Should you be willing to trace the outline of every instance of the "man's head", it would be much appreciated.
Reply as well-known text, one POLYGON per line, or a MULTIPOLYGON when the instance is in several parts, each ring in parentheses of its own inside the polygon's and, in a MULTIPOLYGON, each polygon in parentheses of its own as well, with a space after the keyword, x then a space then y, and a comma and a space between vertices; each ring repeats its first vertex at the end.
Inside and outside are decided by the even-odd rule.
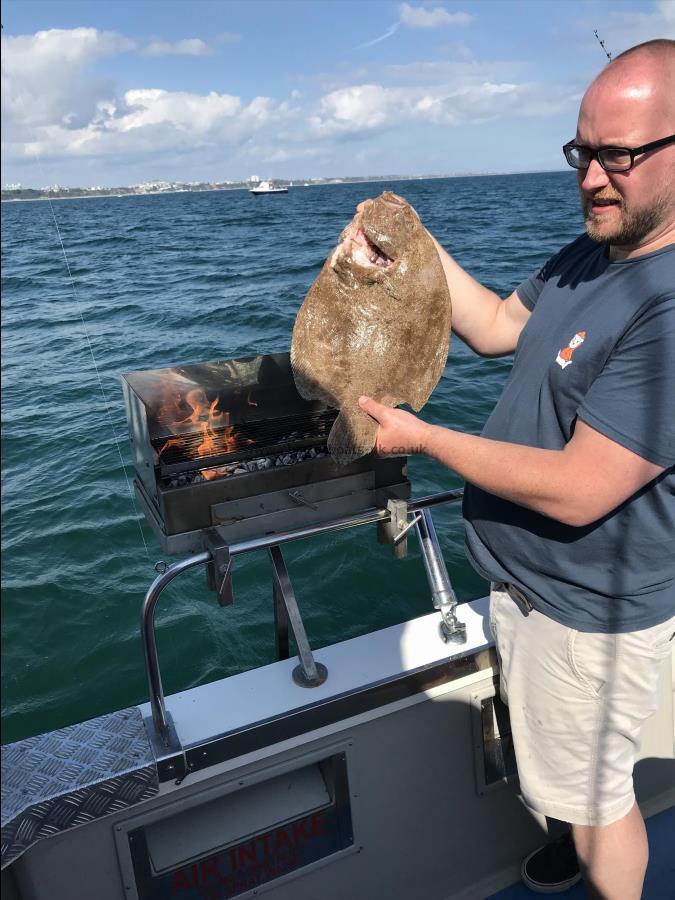
MULTIPOLYGON (((608 64, 586 91, 580 109, 575 144, 597 150, 604 147, 637 148, 675 133, 675 40, 656 40, 629 49, 608 64)), ((624 172, 606 172, 596 159, 592 159, 587 168, 578 170, 578 179, 587 232, 595 241, 608 242, 626 252, 655 249, 673 240, 675 228, 675 143, 636 156, 632 169, 624 172)))

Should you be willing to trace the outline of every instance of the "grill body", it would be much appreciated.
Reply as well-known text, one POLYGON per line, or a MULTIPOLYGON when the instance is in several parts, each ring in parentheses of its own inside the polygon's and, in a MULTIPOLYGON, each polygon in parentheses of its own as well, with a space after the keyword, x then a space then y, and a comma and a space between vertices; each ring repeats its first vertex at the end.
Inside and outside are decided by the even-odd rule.
POLYGON ((317 400, 305 401, 295 387, 288 352, 130 373, 121 376, 135 469, 135 490, 145 514, 167 553, 195 552, 203 547, 202 532, 215 526, 224 542, 232 543, 336 519, 372 507, 385 507, 389 499, 406 499, 410 496, 405 457, 379 459, 371 454, 342 467, 327 454, 325 443, 338 411, 317 400))

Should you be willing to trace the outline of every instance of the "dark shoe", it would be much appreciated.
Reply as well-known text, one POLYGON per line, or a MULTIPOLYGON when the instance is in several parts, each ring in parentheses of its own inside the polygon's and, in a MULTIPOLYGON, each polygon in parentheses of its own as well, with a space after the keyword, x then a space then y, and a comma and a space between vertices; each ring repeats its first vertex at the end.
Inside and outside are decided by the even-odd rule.
POLYGON ((541 847, 529 854, 523 861, 521 867, 521 877, 524 884, 532 891, 538 893, 556 893, 563 892, 580 880, 581 876, 571 833, 568 832, 556 840, 541 847))

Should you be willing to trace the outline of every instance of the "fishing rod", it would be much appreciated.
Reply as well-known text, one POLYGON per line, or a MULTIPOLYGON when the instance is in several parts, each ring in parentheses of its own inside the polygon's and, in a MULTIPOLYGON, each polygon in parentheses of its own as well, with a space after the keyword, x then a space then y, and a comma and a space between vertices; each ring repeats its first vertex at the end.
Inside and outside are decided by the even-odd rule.
POLYGON ((595 31, 594 29, 594 34, 600 45, 605 54, 610 62, 612 61, 612 57, 611 53, 606 49, 604 40, 600 39, 597 28, 595 31))

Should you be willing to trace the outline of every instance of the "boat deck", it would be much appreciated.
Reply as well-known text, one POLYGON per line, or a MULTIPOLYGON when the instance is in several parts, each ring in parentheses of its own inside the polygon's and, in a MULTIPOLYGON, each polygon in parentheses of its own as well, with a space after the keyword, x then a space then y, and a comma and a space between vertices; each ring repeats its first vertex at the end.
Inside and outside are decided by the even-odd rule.
MULTIPOLYGON (((646 823, 650 849, 650 859, 641 900, 672 900, 675 896, 675 859, 673 855, 673 847, 675 847, 675 808, 670 808, 648 819, 646 823)), ((492 895, 485 900, 526 900, 535 894, 519 882, 492 895)), ((557 895, 562 898, 583 898, 587 896, 582 882, 557 895)))

